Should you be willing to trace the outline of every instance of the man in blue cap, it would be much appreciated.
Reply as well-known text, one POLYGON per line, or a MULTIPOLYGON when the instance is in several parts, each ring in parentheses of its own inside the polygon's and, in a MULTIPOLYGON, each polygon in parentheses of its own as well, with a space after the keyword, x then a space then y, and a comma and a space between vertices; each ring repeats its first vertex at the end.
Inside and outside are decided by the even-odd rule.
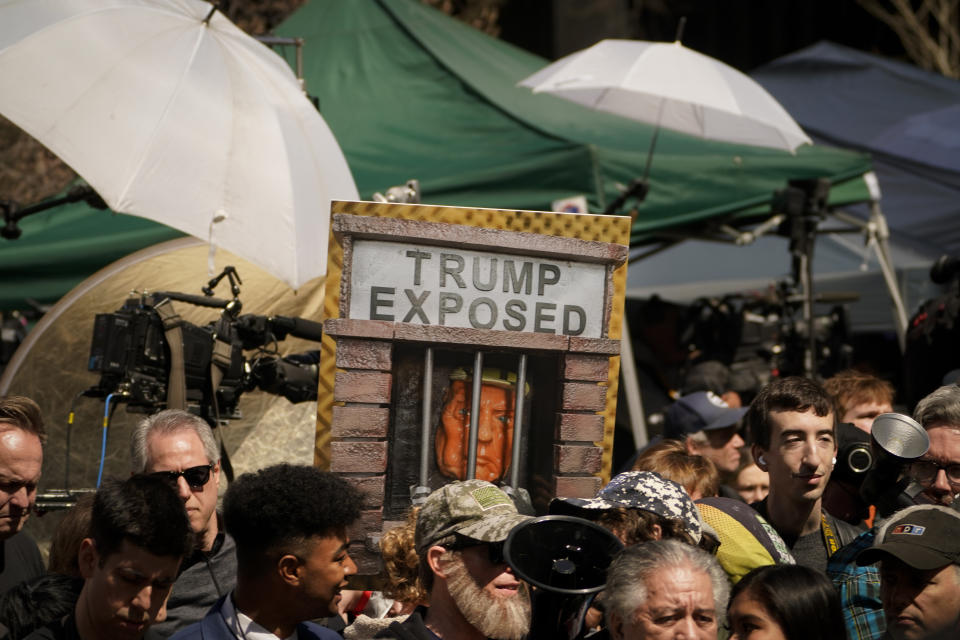
MULTIPOLYGON (((746 408, 732 408, 718 395, 711 391, 699 391, 683 396, 667 409, 664 419, 664 438, 682 440, 688 453, 702 456, 712 461, 724 479, 738 470, 740 459, 740 448, 746 444, 738 432, 740 422, 747 410, 746 408)), ((736 493, 730 490, 728 497, 736 497, 736 493)))

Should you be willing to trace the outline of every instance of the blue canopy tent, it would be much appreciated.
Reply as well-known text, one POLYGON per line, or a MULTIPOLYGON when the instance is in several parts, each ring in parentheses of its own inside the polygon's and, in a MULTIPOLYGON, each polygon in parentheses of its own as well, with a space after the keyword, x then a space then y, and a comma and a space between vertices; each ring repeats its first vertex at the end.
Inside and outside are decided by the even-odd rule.
POLYGON ((960 81, 905 64, 826 42, 822 42, 773 61, 751 73, 790 113, 816 142, 870 153, 882 194, 882 207, 892 233, 936 253, 960 253, 960 81))
MULTIPOLYGON (((882 209, 890 234, 890 257, 896 268, 893 280, 909 310, 938 291, 927 276, 930 265, 939 255, 960 253, 960 82, 904 64, 824 41, 769 63, 751 74, 786 108, 816 143, 870 153, 879 188, 872 206, 882 209)), ((789 270, 785 239, 767 236, 748 248, 693 241, 639 262, 629 275, 628 296, 643 297, 654 293, 678 301, 762 288, 770 281, 787 277, 789 270)), ((867 243, 850 235, 827 234, 818 241, 814 257, 814 271, 817 291, 850 291, 859 293, 861 302, 851 307, 849 317, 854 331, 872 331, 896 328, 881 264, 869 243, 871 205, 862 204, 843 207, 853 223, 861 222, 867 243)))

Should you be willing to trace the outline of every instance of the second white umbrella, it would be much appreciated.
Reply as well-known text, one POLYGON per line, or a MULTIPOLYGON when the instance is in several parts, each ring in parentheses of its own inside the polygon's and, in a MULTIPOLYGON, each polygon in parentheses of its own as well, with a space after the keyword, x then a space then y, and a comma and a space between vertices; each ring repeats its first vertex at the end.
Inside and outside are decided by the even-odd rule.
POLYGON ((802 144, 811 144, 811 140, 780 104, 754 80, 720 61, 685 47, 679 42, 669 43, 611 39, 602 41, 582 51, 566 56, 519 83, 537 93, 545 92, 603 111, 710 140, 793 151, 802 144))

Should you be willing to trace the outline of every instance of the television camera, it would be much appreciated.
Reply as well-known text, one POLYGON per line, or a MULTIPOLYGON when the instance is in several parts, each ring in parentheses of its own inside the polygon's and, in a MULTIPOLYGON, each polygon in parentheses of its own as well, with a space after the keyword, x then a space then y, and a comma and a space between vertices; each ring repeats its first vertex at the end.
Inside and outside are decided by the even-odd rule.
POLYGON ((843 304, 857 299, 856 294, 833 292, 817 294, 814 298, 816 303, 833 305, 828 312, 814 315, 810 324, 799 312, 804 298, 789 281, 779 281, 762 295, 730 294, 721 298, 699 298, 688 309, 685 329, 681 339, 689 352, 697 355, 697 361, 718 360, 734 369, 749 369, 760 383, 764 384, 774 376, 805 375, 804 362, 811 328, 814 338, 817 374, 826 377, 851 366, 853 350, 849 342, 849 324, 843 304))
POLYGON ((824 506, 835 516, 855 524, 867 517, 868 505, 875 505, 880 516, 887 517, 904 507, 923 503, 922 486, 910 478, 907 472, 909 465, 926 453, 930 443, 928 435, 921 425, 908 416, 896 413, 883 413, 874 420, 870 435, 851 424, 839 423, 837 431, 838 451, 836 461, 824 499, 824 506))
MULTIPOLYGON (((198 415, 215 428, 224 419, 240 417, 237 410, 240 395, 255 388, 284 397, 295 403, 317 399, 319 351, 280 357, 275 346, 289 335, 319 342, 322 338, 322 324, 294 317, 241 314, 240 278, 235 268, 230 266, 202 287, 203 295, 161 291, 131 295, 116 312, 96 315, 87 369, 100 374, 99 382, 75 397, 68 418, 63 489, 54 489, 37 495, 35 510, 39 513, 71 507, 80 495, 96 489, 71 487, 70 474, 71 435, 75 405, 81 397, 104 398, 103 426, 97 488, 103 476, 110 417, 120 403, 126 403, 129 410, 151 413, 167 408, 186 409, 198 415), (173 308, 174 301, 221 310, 219 318, 203 327, 187 322, 173 308), (214 289, 224 277, 229 281, 233 298, 227 300, 213 297, 214 289), (257 350, 248 358, 243 352, 257 350)), ((232 479, 232 464, 221 440, 221 460, 227 479, 232 479)))
POLYGON ((163 291, 130 296, 116 312, 99 314, 95 318, 88 369, 100 374, 100 381, 85 394, 94 397, 114 397, 136 411, 152 412, 164 408, 192 408, 215 427, 220 417, 236 417, 238 401, 242 393, 257 388, 299 402, 316 399, 318 356, 314 353, 283 357, 265 347, 281 342, 289 335, 315 341, 322 339, 322 324, 294 317, 241 314, 242 305, 239 299, 241 281, 234 267, 229 266, 202 288, 204 296, 163 291), (174 301, 222 310, 219 319, 204 326, 197 326, 182 319, 173 308, 174 301), (213 290, 224 277, 230 282, 233 298, 229 300, 213 297, 213 290), (248 360, 243 351, 254 349, 258 352, 248 360))
POLYGON ((910 318, 907 327, 902 391, 904 401, 912 406, 933 390, 942 385, 951 383, 957 379, 957 372, 960 367, 960 296, 960 257, 943 255, 931 267, 929 275, 931 283, 941 287, 938 294, 922 302, 910 318))

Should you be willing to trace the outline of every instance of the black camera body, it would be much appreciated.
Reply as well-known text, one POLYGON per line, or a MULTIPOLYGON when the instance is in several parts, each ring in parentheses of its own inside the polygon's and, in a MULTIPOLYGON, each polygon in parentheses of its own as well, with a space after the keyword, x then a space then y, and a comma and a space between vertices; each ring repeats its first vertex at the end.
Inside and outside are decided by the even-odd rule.
POLYGON ((837 430, 837 457, 829 483, 823 497, 825 508, 834 516, 853 524, 858 524, 867 517, 868 507, 874 505, 881 517, 887 517, 898 510, 917 503, 922 487, 910 478, 906 471, 912 462, 926 453, 929 446, 929 438, 922 426, 907 416, 895 413, 884 413, 876 417, 869 434, 848 423, 839 423, 837 430))
MULTIPOLYGON (((98 314, 95 318, 88 370, 102 374, 95 391, 98 395, 121 394, 131 408, 152 411, 166 403, 170 375, 171 355, 162 319, 156 309, 157 296, 145 296, 141 298, 128 298, 120 309, 112 313, 98 314)), ((215 339, 225 340, 230 346, 230 360, 223 372, 216 394, 217 408, 222 415, 234 415, 244 385, 245 365, 241 342, 232 328, 227 336, 217 335, 214 324, 203 327, 182 321, 179 325, 182 337, 184 370, 187 403, 210 407, 213 403, 211 367, 215 339)))
POLYGON ((837 438, 838 451, 836 456, 837 460, 830 478, 845 481, 859 489, 868 473, 873 467, 875 462, 872 448, 870 435, 850 423, 838 423, 837 428, 837 438))
POLYGON ((930 444, 929 436, 924 428, 909 416, 896 413, 883 413, 875 418, 871 430, 871 442, 874 461, 860 488, 860 494, 868 504, 875 504, 881 517, 888 517, 898 510, 918 503, 917 498, 923 488, 905 473, 909 465, 928 451, 930 444))
MULTIPOLYGON (((42 511, 70 508, 87 489, 70 489, 70 436, 74 406, 81 397, 104 398, 103 446, 99 463, 102 475, 110 417, 120 403, 126 403, 128 410, 149 413, 169 408, 187 410, 205 420, 212 427, 221 426, 221 420, 239 418, 238 405, 242 393, 256 388, 282 396, 295 403, 317 399, 319 351, 280 357, 276 346, 289 335, 319 342, 322 338, 322 324, 300 318, 283 316, 239 315, 242 305, 239 299, 241 281, 234 267, 228 266, 202 289, 204 296, 165 291, 130 296, 116 312, 96 314, 87 369, 100 375, 98 383, 76 396, 67 429, 64 489, 39 494, 36 506, 42 511), (219 310, 219 318, 202 327, 183 320, 173 306, 182 303, 219 310), (229 280, 233 299, 227 300, 213 297, 213 289, 224 277, 229 280), (248 360, 243 351, 256 350, 248 360)), ((234 479, 228 453, 221 441, 221 465, 229 481, 234 479)))
POLYGON ((131 297, 116 312, 98 314, 95 319, 87 370, 100 373, 100 381, 85 394, 97 397, 115 396, 134 410, 152 412, 167 407, 172 369, 182 361, 185 404, 213 424, 217 418, 238 417, 237 408, 241 393, 257 388, 285 397, 293 403, 317 399, 319 351, 283 357, 264 346, 274 345, 290 335, 318 342, 322 339, 322 324, 298 318, 282 316, 240 315, 238 276, 232 267, 228 267, 204 289, 205 296, 171 292, 160 292, 131 297), (181 320, 172 308, 174 301, 221 310, 220 318, 203 327, 181 320), (212 287, 224 276, 229 276, 235 298, 229 301, 212 297, 212 287), (182 348, 182 358, 171 357, 171 339, 182 348), (250 360, 245 357, 244 350, 258 349, 250 360))

